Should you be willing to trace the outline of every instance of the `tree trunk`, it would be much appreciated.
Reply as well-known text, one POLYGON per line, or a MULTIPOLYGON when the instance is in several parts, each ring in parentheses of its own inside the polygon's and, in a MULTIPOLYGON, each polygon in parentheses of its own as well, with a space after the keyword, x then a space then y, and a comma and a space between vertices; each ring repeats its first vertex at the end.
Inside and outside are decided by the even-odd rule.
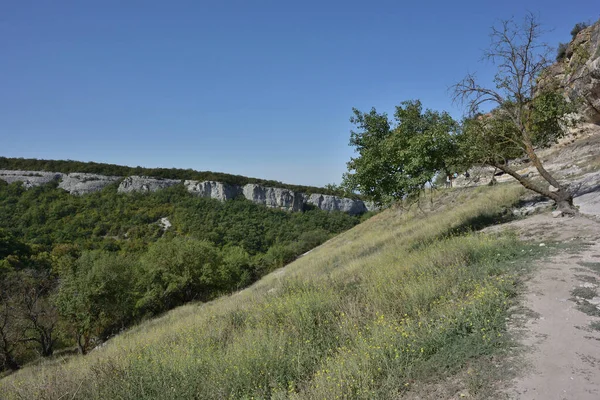
MULTIPOLYGON (((576 210, 573 205, 573 197, 571 193, 554 179, 540 164, 540 168, 549 176, 553 182, 552 185, 559 189, 555 192, 551 192, 551 191, 539 186, 530 180, 522 176, 506 165, 493 163, 495 164, 491 165, 501 170, 515 178, 520 184, 527 188, 553 200, 556 204, 557 208, 565 214, 572 215, 576 214, 576 210)), ((538 164, 540 160, 536 158, 538 164)))
POLYGON ((553 199, 556 203, 558 210, 562 211, 564 214, 571 215, 576 215, 576 210, 573 203, 573 197, 570 192, 562 188, 560 188, 556 193, 555 191, 556 198, 553 199))
POLYGON ((533 164, 544 179, 553 186, 558 189, 565 189, 543 166, 537 155, 534 150, 532 144, 525 140, 525 149, 528 156, 533 164))

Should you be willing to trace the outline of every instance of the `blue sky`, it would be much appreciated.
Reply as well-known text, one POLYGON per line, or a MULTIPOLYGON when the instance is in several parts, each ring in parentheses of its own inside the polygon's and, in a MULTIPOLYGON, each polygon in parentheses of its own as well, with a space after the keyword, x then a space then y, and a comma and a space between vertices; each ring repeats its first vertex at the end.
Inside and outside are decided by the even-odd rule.
POLYGON ((458 118, 462 111, 451 103, 448 87, 470 72, 479 72, 483 78, 491 76, 491 65, 478 62, 489 41, 489 27, 500 19, 523 16, 529 9, 552 31, 545 36, 549 45, 568 41, 574 23, 599 19, 598 1, 511 0, 501 1, 209 1, 88 1, 0 0, 0 156, 81 160, 150 167, 170 167, 217 171, 308 185, 339 183, 353 150, 348 145, 352 107, 390 111, 403 100, 420 99, 427 108, 449 111, 458 118))

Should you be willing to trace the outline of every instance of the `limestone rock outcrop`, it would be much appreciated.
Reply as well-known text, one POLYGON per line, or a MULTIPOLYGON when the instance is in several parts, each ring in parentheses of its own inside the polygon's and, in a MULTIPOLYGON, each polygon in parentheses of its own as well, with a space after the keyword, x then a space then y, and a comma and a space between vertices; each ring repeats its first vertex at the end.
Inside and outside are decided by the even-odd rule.
POLYGON ((243 194, 245 198, 255 203, 264 205, 273 208, 278 208, 290 211, 302 211, 303 207, 303 194, 287 189, 267 187, 256 184, 248 184, 243 187, 243 194))
POLYGON ((25 188, 30 188, 43 185, 51 182, 60 180, 63 176, 63 174, 54 172, 34 171, 10 170, 0 170, 0 179, 6 181, 7 183, 22 182, 25 188))
POLYGON ((118 193, 145 192, 153 192, 173 186, 182 182, 180 180, 152 178, 145 176, 131 176, 124 179, 118 187, 118 193))
POLYGON ((222 201, 230 200, 233 199, 242 193, 242 189, 238 186, 220 182, 212 181, 207 181, 185 180, 184 185, 189 192, 198 196, 215 199, 222 201))
MULTIPOLYGON (((373 203, 360 200, 321 194, 305 194, 288 189, 264 186, 257 184, 249 184, 242 186, 213 181, 184 180, 183 184, 187 191, 198 196, 224 201, 231 200, 239 196, 243 196, 252 202, 272 208, 276 208, 288 211, 302 211, 307 203, 324 211, 340 211, 355 215, 378 209, 373 203)), ((81 195, 98 191, 111 184, 122 180, 117 189, 118 193, 153 192, 176 185, 181 184, 181 180, 169 179, 161 179, 144 176, 132 176, 124 178, 116 176, 108 176, 86 173, 75 173, 65 174, 53 172, 35 171, 0 170, 0 179, 9 183, 20 182, 27 188, 43 185, 53 181, 59 181, 58 187, 65 190, 74 195, 81 195)))
POLYGON ((355 215, 361 214, 368 211, 363 201, 346 198, 341 198, 333 195, 311 194, 305 198, 306 203, 313 205, 322 210, 329 211, 340 211, 355 215))
POLYGON ((62 176, 62 179, 58 186, 60 188, 65 190, 74 195, 81 195, 102 190, 103 188, 112 183, 116 182, 123 178, 116 176, 108 176, 96 174, 84 173, 71 173, 62 176))
POLYGON ((541 88, 550 87, 558 85, 558 89, 563 90, 568 97, 578 102, 579 112, 584 121, 600 125, 600 20, 593 25, 579 32, 572 42, 568 46, 564 58, 548 68, 540 83, 541 88))

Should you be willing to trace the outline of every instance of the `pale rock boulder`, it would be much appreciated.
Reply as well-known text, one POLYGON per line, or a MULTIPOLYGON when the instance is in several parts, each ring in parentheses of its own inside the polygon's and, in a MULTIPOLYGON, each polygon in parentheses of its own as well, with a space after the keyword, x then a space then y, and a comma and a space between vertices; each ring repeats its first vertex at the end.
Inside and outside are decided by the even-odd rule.
POLYGON ((365 201, 363 202, 367 211, 379 211, 380 209, 380 207, 376 205, 376 203, 372 201, 365 201))
POLYGON ((248 184, 243 187, 243 194, 245 198, 255 203, 267 206, 273 208, 278 208, 289 211, 301 211, 303 207, 303 196, 291 190, 279 188, 267 187, 256 184, 248 184))
POLYGON ((186 187, 187 191, 198 196, 208 198, 224 201, 233 199, 242 193, 241 188, 237 185, 233 185, 225 183, 213 181, 207 181, 185 180, 183 185, 186 187))
POLYGON ((304 200, 308 204, 313 205, 322 210, 329 211, 341 211, 353 215, 361 214, 368 211, 363 201, 346 198, 341 198, 333 195, 311 194, 306 196, 304 200))
POLYGON ((146 176, 131 176, 124 179, 118 187, 118 193, 145 192, 155 192, 181 183, 181 180, 151 178, 146 176))
POLYGON ((34 187, 44 185, 51 182, 60 180, 63 176, 63 174, 55 172, 35 171, 9 170, 0 170, 0 179, 8 183, 22 182, 23 186, 28 189, 34 187))
POLYGON ((119 176, 109 176, 87 173, 71 173, 62 176, 62 179, 58 186, 60 188, 65 190, 74 195, 81 195, 102 190, 105 187, 121 179, 119 176))

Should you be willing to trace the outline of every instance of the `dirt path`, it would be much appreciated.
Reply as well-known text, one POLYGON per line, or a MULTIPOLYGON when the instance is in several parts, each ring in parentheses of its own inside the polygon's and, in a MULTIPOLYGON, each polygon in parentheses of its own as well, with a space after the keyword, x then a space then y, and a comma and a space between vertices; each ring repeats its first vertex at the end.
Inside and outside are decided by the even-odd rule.
POLYGON ((505 393, 511 399, 551 400, 596 400, 600 399, 600 299, 599 295, 600 277, 600 222, 587 217, 553 219, 550 215, 544 214, 490 229, 515 229, 524 238, 539 241, 561 241, 567 249, 541 263, 534 276, 527 284, 528 288, 524 301, 525 312, 521 315, 515 315, 513 330, 517 333, 525 347, 523 372, 505 393))

